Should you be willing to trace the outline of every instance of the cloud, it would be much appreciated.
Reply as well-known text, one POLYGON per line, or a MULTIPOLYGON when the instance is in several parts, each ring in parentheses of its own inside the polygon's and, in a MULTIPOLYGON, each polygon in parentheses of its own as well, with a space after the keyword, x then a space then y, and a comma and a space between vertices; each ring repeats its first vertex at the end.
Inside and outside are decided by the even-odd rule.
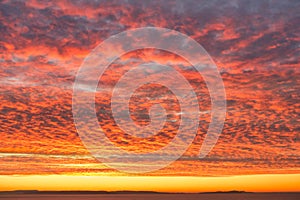
MULTIPOLYGON (((132 67, 144 62, 152 62, 171 65, 188 79, 197 94, 203 114, 200 118, 198 133, 192 145, 182 159, 156 174, 218 175, 231 174, 283 173, 279 168, 286 168, 287 173, 291 171, 299 173, 299 123, 298 118, 299 98, 299 37, 299 9, 300 5, 298 1, 184 1, 70 1, 66 0, 42 2, 33 0, 27 1, 7 1, 0 1, 0 155, 0 174, 19 174, 52 173, 52 170, 59 173, 108 173, 114 171, 100 165, 96 167, 96 161, 86 157, 89 153, 82 143, 76 131, 72 115, 72 89, 76 73, 84 58, 102 41, 112 35, 128 29, 146 26, 164 27, 177 30, 190 36, 202 45, 217 64, 222 73, 228 100, 228 111, 225 126, 219 141, 207 158, 201 161, 195 160, 205 136, 210 119, 210 101, 208 91, 202 78, 184 59, 166 52, 149 49, 132 52, 116 60, 104 74, 99 83, 102 87, 96 93, 96 105, 99 122, 115 145, 132 152, 153 151, 172 141, 178 127, 177 119, 180 115, 168 115, 169 121, 161 132, 149 138, 140 140, 122 132, 113 119, 110 107, 111 90, 122 75, 132 67), (47 165, 47 162, 51 162, 51 171, 47 165)), ((141 126, 149 123, 148 109, 155 101, 165 106, 170 112, 180 113, 179 107, 176 101, 164 101, 173 95, 167 92, 165 88, 151 85, 136 92, 130 108, 137 113, 132 116, 141 126), (157 91, 162 91, 166 96, 157 98, 157 91)), ((84 81, 81 85, 83 91, 90 91, 90 84, 84 81)), ((190 134, 190 130, 186 130, 186 134, 190 134)), ((119 113, 124 111, 121 107, 119 113)))

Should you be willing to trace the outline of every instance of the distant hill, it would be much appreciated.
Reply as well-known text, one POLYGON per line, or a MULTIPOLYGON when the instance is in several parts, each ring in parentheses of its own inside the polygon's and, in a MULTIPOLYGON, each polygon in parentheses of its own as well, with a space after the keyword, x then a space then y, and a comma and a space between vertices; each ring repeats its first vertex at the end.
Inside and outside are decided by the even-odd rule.
POLYGON ((234 190, 230 191, 223 191, 209 192, 202 192, 198 194, 210 194, 223 193, 221 194, 226 193, 231 193, 229 194, 236 193, 252 193, 254 192, 241 191, 234 190))
MULTIPOLYGON (((165 192, 145 191, 49 191, 29 190, 15 190, 13 191, 0 191, 0 194, 4 194, 2 193, 9 194, 186 194, 182 192, 175 193, 173 192, 165 192)), ((234 191, 222 191, 210 192, 190 193, 191 194, 207 194, 226 193, 231 193, 229 194, 236 193, 249 193, 251 192, 242 191, 238 191, 232 190, 234 191)))

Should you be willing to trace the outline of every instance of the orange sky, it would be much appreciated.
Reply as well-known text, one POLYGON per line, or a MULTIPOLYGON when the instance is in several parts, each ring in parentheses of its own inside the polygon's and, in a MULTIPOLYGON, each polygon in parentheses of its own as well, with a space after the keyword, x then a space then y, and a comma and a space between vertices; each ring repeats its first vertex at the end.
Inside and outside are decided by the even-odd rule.
POLYGON ((276 192, 280 191, 287 192, 292 192, 299 191, 300 178, 300 174, 291 174, 287 175, 277 174, 275 175, 247 175, 223 177, 194 177, 178 176, 174 177, 158 176, 151 177, 147 176, 138 176, 134 177, 122 176, 82 176, 50 175, 46 176, 36 175, 10 177, 12 176, 0 176, 0 186, 2 190, 8 191, 22 188, 23 189, 31 190, 35 189, 42 190, 69 190, 97 190, 114 191, 123 190, 146 191, 175 192, 206 192, 239 190, 257 192, 276 192))
MULTIPOLYGON (((128 3, 109 1, 74 2, 67 0, 44 3, 34 0, 24 2, 4 0, 0 5, 0 190, 29 189, 80 189, 119 190, 194 191, 237 190, 262 191, 299 191, 300 169, 299 116, 300 108, 299 19, 299 3, 278 0, 271 3, 256 1, 242 2, 234 1, 226 2, 192 1, 188 3, 171 1, 166 2, 156 1, 135 1, 128 3), (226 90, 227 102, 227 114, 223 131, 215 147, 206 158, 198 160, 197 156, 210 121, 210 101, 208 92, 202 77, 182 58, 174 54, 158 50, 148 49, 131 52, 114 61, 99 82, 105 86, 96 95, 96 106, 99 123, 104 129, 107 136, 118 146, 128 151, 141 152, 157 150, 171 141, 176 133, 177 123, 167 124, 160 134, 144 139, 134 138, 122 132, 112 118, 109 101, 113 87, 123 74, 133 66, 143 63, 152 62, 171 65, 189 81, 199 100, 199 107, 202 111, 196 138, 184 156, 170 165, 158 171, 133 177, 105 166, 92 157, 81 141, 76 131, 72 115, 72 89, 76 73, 85 57, 102 41, 112 35, 125 30, 144 26, 154 26, 170 28, 186 34, 201 44, 205 48, 217 65, 223 79, 226 90), (84 188, 81 184, 82 180, 88 180, 89 184, 84 188), (104 181, 108 184, 97 184, 104 181)), ((150 123, 146 112, 154 102, 162 103, 166 109, 174 114, 169 117, 177 119, 180 115, 177 101, 165 102, 158 99, 151 102, 145 101, 150 90, 151 98, 155 99, 157 90, 171 96, 165 89, 151 85, 137 90, 129 106, 138 125, 150 123)))

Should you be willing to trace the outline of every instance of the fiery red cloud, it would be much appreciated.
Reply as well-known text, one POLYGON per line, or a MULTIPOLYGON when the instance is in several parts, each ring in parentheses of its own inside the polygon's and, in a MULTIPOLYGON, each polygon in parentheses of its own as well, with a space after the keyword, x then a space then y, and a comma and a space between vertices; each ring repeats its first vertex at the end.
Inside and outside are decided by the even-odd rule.
MULTIPOLYGON (((197 156, 210 121, 210 112, 203 113, 200 119, 198 133, 192 145, 181 159, 154 174, 183 175, 225 175, 275 173, 300 173, 300 129, 299 125, 300 99, 300 71, 299 54, 300 56, 299 16, 300 3, 296 1, 181 1, 131 1, 124 3, 117 1, 14 1, 0 1, 0 171, 0 175, 33 174, 67 174, 82 173, 87 174, 118 173, 100 164, 92 157, 83 145, 76 131, 72 116, 72 88, 76 73, 86 55, 102 41, 112 35, 128 29, 147 26, 163 27, 177 30, 190 36, 202 45, 217 63, 225 85, 227 97, 227 116, 223 131, 216 146, 206 158, 199 160, 197 156)), ((161 63, 170 63, 188 79, 198 95, 201 111, 210 110, 209 94, 202 79, 181 57, 166 52, 147 49, 129 53, 116 60, 106 72, 100 81, 107 87, 112 87, 127 69, 136 64, 149 61, 161 63)), ((167 124, 159 134, 147 139, 139 140, 123 133, 116 125, 109 110, 110 91, 103 91, 96 94, 96 100, 99 122, 103 126, 108 137, 118 145, 129 151, 142 152, 157 149, 169 142, 174 136, 178 124, 174 123, 167 124)), ((147 111, 153 102, 141 104, 140 100, 145 98, 144 89, 155 97, 155 90, 166 90, 154 85, 149 85, 137 92, 132 98, 131 105, 134 119, 140 124, 147 124, 149 120, 147 111)), ((160 102, 168 109, 179 112, 178 104, 175 99, 172 103, 160 102)), ((180 117, 175 114, 168 117, 175 119, 180 117)))

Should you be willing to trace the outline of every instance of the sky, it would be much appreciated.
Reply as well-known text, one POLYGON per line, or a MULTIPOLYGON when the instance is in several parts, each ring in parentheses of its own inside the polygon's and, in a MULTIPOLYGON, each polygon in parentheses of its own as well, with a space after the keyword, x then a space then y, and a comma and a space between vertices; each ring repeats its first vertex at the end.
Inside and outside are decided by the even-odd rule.
MULTIPOLYGON (((0 185, 0 190, 30 189, 57 190, 79 190, 84 179, 89 183, 82 188, 88 190, 123 190, 188 191, 246 190, 253 191, 300 191, 300 129, 299 125, 300 99, 300 65, 299 60, 300 48, 300 1, 284 1, 276 0, 252 1, 238 0, 224 1, 220 0, 206 1, 75 1, 1 0, 0 5, 0 185), (197 157, 209 125, 211 104, 208 91, 202 78, 187 61, 177 55, 160 50, 146 49, 130 52, 116 59, 105 72, 98 83, 106 86, 96 91, 95 99, 98 120, 106 135, 114 144, 127 151, 139 153, 156 150, 171 142, 176 134, 178 126, 177 121, 168 124, 157 134, 148 138, 135 138, 123 132, 116 124, 111 113, 109 101, 113 87, 126 71, 132 67, 142 63, 153 62, 171 65, 187 79, 197 95, 201 112, 197 134, 192 144, 181 158, 164 168, 150 173, 137 175, 120 172, 103 164, 93 157, 83 144, 76 130, 72 113, 72 94, 76 73, 87 55, 99 44, 112 35, 131 29, 150 26, 167 28, 184 33, 202 45, 216 64, 223 80, 226 92, 227 112, 223 130, 216 145, 206 157, 201 159, 197 157)), ((149 85, 137 90, 130 103, 132 118, 141 126, 149 123, 147 112, 154 102, 162 103, 165 109, 173 114, 167 115, 171 119, 180 119, 180 109, 176 100, 167 89, 156 85, 149 85), (162 99, 155 100, 158 96, 156 90, 166 95, 172 101, 166 102, 162 99)), ((82 84, 83 91, 88 92, 89 84, 82 84)))

